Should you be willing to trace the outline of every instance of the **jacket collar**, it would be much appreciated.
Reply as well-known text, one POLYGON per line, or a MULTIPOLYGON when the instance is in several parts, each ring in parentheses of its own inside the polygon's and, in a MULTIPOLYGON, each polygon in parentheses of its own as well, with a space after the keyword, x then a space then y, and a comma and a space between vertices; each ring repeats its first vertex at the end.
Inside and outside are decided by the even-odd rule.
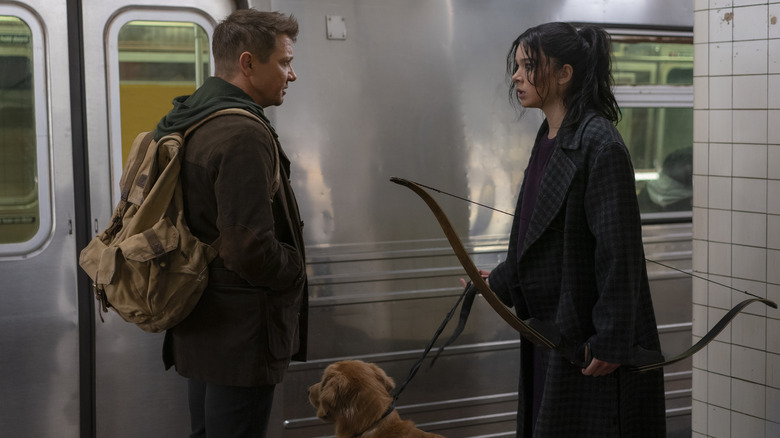
MULTIPOLYGON (((568 112, 564 119, 562 126, 556 138, 556 145, 562 149, 573 150, 579 149, 581 145, 581 140, 587 124, 598 115, 592 111, 588 111, 578 123, 572 123, 568 112)), ((538 142, 541 136, 545 134, 549 127, 548 121, 545 119, 540 128, 537 134, 536 141, 538 142)))

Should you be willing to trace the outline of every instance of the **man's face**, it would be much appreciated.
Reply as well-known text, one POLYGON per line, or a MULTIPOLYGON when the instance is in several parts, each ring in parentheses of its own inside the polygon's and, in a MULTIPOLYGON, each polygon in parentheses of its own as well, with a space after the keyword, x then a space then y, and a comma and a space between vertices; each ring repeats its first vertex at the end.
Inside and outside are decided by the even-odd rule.
POLYGON ((264 63, 257 62, 252 65, 252 74, 250 78, 251 89, 250 96, 260 106, 265 107, 282 105, 288 82, 295 81, 297 77, 291 65, 293 59, 292 40, 288 35, 278 35, 275 50, 270 56, 269 60, 264 63))

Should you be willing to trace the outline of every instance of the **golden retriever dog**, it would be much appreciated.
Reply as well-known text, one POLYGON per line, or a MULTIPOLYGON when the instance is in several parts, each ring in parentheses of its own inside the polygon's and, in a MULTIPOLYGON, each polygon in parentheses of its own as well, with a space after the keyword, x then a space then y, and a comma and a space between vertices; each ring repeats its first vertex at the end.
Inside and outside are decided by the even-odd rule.
POLYGON ((346 360, 331 364, 324 370, 321 381, 309 387, 309 397, 311 404, 317 409, 317 416, 321 419, 335 424, 335 438, 445 438, 440 435, 425 432, 415 427, 412 421, 402 420, 393 405, 393 398, 389 392, 395 388, 394 381, 377 365, 357 360, 346 360))

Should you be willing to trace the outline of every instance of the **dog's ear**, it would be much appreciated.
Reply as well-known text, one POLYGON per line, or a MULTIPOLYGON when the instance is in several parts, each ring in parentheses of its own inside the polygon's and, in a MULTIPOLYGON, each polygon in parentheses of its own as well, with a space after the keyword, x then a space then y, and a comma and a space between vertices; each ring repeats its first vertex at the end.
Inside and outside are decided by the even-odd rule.
MULTIPOLYGON (((329 416, 333 414, 337 414, 344 415, 346 401, 343 396, 348 393, 349 382, 346 376, 342 372, 333 371, 324 380, 320 389, 320 409, 329 416)), ((320 413, 318 409, 318 417, 320 413)))
POLYGON ((382 383, 389 393, 395 388, 395 384, 393 379, 386 374, 383 369, 382 369, 373 363, 369 364, 377 379, 382 383))

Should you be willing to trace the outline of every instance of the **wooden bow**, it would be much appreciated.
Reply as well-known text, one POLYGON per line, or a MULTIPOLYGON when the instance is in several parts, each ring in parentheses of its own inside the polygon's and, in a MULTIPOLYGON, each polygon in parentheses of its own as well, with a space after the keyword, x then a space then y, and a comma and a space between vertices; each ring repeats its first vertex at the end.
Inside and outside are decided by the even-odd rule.
POLYGON ((554 325, 548 324, 533 318, 522 320, 513 312, 505 306, 483 279, 478 269, 472 261, 446 215, 434 199, 421 187, 417 183, 396 177, 389 179, 395 183, 407 187, 419 195, 425 202, 434 214, 445 234, 458 259, 465 270, 472 283, 480 293, 501 318, 528 340, 540 347, 559 351, 565 358, 578 365, 584 367, 591 361, 590 350, 586 345, 576 345, 563 338, 554 325))
MULTIPOLYGON (((590 362, 593 356, 588 344, 578 344, 564 337, 554 324, 544 322, 534 318, 523 320, 503 304, 485 281, 468 254, 446 215, 436 201, 418 183, 397 177, 391 177, 390 181, 410 189, 423 199, 435 216, 462 266, 475 287, 499 316, 524 337, 539 347, 554 350, 574 364, 585 368, 590 362)), ((668 360, 663 358, 659 353, 637 348, 633 355, 634 363, 626 364, 632 371, 646 371, 663 367, 688 358, 703 348, 721 332, 737 314, 753 302, 761 302, 768 306, 777 309, 777 304, 767 299, 757 297, 742 301, 728 312, 709 332, 688 350, 668 360)))

